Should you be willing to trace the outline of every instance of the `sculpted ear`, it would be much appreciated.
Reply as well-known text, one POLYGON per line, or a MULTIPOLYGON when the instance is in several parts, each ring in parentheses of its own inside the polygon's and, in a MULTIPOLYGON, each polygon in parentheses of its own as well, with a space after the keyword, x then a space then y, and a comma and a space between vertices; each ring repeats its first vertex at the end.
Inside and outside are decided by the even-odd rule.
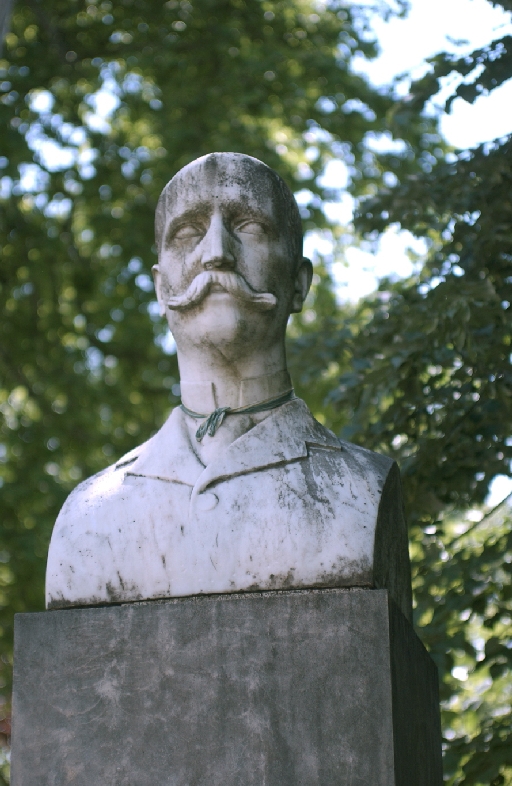
POLYGON ((291 313, 297 313, 301 311, 305 300, 310 288, 313 274, 313 269, 311 261, 307 258, 303 257, 296 273, 294 294, 293 296, 291 313))
POLYGON ((166 316, 166 305, 164 295, 162 291, 162 275, 158 264, 155 264, 152 268, 152 272, 154 283, 157 300, 159 304, 159 312, 162 317, 166 316))

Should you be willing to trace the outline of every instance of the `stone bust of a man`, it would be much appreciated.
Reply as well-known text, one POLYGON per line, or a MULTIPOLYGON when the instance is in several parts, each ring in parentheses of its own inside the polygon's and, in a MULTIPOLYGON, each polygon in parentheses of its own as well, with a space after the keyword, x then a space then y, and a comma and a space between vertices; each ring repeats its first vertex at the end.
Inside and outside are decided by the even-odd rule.
POLYGON ((157 206, 156 227, 159 261, 154 270, 156 295, 176 342, 180 372, 182 401, 154 437, 81 485, 69 496, 56 522, 49 550, 46 591, 48 608, 124 602, 194 595, 302 588, 385 587, 407 617, 411 608, 407 533, 403 516, 398 469, 392 460, 340 440, 314 419, 303 401, 295 397, 286 365, 285 334, 289 314, 300 311, 311 283, 311 263, 302 256, 302 233, 299 212, 291 191, 274 171, 252 157, 233 153, 214 153, 188 164, 166 185, 157 206))

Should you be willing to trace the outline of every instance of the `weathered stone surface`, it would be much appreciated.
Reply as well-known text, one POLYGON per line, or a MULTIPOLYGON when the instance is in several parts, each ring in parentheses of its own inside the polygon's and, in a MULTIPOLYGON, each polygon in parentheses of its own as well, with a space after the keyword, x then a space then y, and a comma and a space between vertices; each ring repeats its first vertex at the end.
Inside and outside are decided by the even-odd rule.
POLYGON ((46 570, 49 608, 205 594, 289 588, 358 586, 387 588, 407 616, 411 608, 406 525, 402 513, 398 470, 389 459, 340 441, 312 418, 303 401, 295 400, 286 404, 229 446, 219 458, 204 468, 190 449, 182 411, 177 408, 159 433, 141 450, 135 461, 116 465, 78 487, 68 500, 55 526, 46 570), (196 481, 189 485, 193 464, 196 469, 196 481))
POLYGON ((376 590, 312 590, 194 598, 20 615, 16 621, 12 786, 245 786, 442 786, 436 669, 408 623, 388 599, 388 592, 376 590))
POLYGON ((48 609, 205 594, 291 588, 360 586, 386 588, 407 617, 411 614, 411 599, 407 531, 403 514, 398 469, 392 460, 342 441, 314 419, 303 401, 295 398, 286 365, 285 332, 290 314, 301 310, 311 281, 311 262, 302 256, 301 218, 293 195, 278 175, 258 160, 236 153, 214 153, 185 166, 166 186, 158 203, 156 223, 159 264, 154 268, 156 295, 176 342, 183 408, 177 408, 156 435, 104 471, 79 485, 67 500, 56 523, 49 550, 46 590, 48 609), (197 429, 209 424, 211 428, 200 436, 197 429))

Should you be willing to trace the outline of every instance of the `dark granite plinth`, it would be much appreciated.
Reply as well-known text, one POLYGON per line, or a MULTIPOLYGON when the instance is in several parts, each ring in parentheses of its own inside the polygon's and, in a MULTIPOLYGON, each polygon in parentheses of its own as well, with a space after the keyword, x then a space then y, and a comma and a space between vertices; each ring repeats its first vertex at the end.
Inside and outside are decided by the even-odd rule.
POLYGON ((408 623, 382 590, 314 590, 197 598, 20 615, 16 619, 12 786, 357 786, 441 786, 440 736, 436 669, 408 623))

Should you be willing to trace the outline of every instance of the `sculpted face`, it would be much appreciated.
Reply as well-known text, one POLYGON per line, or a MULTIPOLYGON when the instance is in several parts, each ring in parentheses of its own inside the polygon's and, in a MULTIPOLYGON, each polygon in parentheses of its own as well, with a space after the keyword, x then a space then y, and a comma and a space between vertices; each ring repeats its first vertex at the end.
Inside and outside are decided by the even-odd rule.
POLYGON ((181 170, 164 192, 157 215, 157 229, 160 235, 159 265, 154 268, 156 290, 162 313, 166 314, 179 350, 181 345, 203 343, 241 345, 257 342, 270 345, 284 335, 289 314, 301 309, 310 284, 310 263, 298 255, 297 241, 290 229, 280 185, 276 175, 258 160, 237 154, 212 154, 196 161, 181 170))

